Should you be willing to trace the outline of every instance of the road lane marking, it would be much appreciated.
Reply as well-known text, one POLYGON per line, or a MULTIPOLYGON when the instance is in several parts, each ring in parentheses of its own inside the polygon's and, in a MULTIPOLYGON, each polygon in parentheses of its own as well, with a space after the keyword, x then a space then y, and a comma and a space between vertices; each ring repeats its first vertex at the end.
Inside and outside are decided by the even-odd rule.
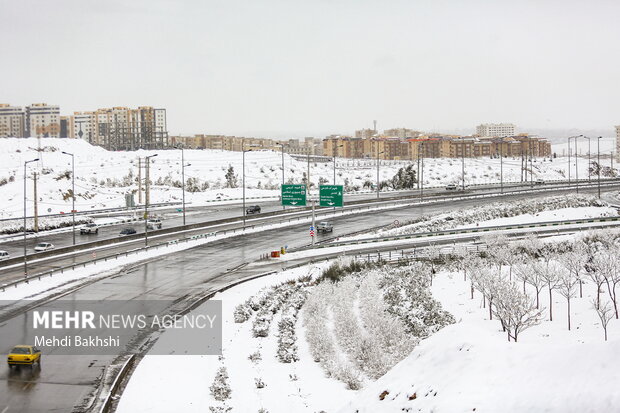
POLYGON ((7 405, 0 413, 6 413, 8 410, 10 406, 7 405))

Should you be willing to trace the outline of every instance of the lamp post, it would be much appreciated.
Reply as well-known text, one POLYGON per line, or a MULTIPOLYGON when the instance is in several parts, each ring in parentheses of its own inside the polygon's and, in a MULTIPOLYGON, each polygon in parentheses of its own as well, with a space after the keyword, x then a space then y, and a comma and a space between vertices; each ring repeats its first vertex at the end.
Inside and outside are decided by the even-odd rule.
POLYGON ((27 175, 27 164, 39 161, 39 158, 24 162, 24 201, 23 224, 23 237, 24 259, 24 277, 28 278, 27 263, 27 243, 26 239, 27 229, 26 223, 27 195, 27 188, 26 184, 27 180, 26 173, 27 175))
POLYGON ((584 136, 583 137, 588 140, 588 181, 590 184, 591 180, 591 171, 590 173, 591 167, 591 141, 590 137, 584 136))
MULTIPOLYGON (((424 155, 420 156, 422 152, 418 149, 418 154, 419 160, 421 156, 421 170, 419 166, 419 172, 418 181, 420 184, 420 202, 422 202, 423 198, 423 182, 424 162, 424 155)), ((424 149, 424 143, 419 144, 422 148, 423 151, 424 149)))
POLYGON ((333 185, 336 185, 336 164, 337 148, 343 147, 345 145, 343 144, 335 146, 334 147, 333 166, 333 185))
MULTIPOLYGON (((284 150, 285 144, 281 143, 277 143, 277 145, 281 146, 282 160, 281 159, 282 171, 282 187, 285 183, 285 179, 284 160, 284 150)), ((282 207, 284 211, 286 208, 284 205, 282 207)), ((282 188, 281 191, 282 193, 282 188)))
POLYGON ((243 196, 242 194, 243 200, 243 226, 245 229, 246 217, 245 194, 245 153, 248 152, 252 151, 251 149, 247 150, 246 150, 242 148, 242 190, 243 196))
POLYGON ((182 178, 182 207, 183 219, 183 223, 184 227, 186 225, 186 221, 185 192, 185 179, 184 170, 185 166, 189 166, 192 164, 185 165, 184 158, 184 149, 183 144, 180 144, 176 147, 181 150, 182 160, 181 166, 182 178))
POLYGON ((598 163, 597 171, 598 179, 597 177, 598 183, 597 185, 598 189, 598 196, 599 200, 601 196, 600 189, 600 176, 601 172, 600 155, 600 140, 603 136, 599 136, 597 139, 597 165, 598 163))
MULTIPOLYGON (((581 137, 584 135, 577 135, 575 136, 571 136, 567 138, 568 144, 568 153, 567 151, 568 159, 568 185, 570 186, 571 179, 570 178, 571 155, 570 152, 571 148, 570 145, 570 141, 571 139, 575 139, 579 137, 581 137)), ((575 149, 576 147, 576 140, 575 142, 575 149)), ((576 152, 575 155, 576 157, 577 151, 574 152, 576 152)))
POLYGON ((381 198, 380 197, 380 169, 379 171, 380 160, 379 155, 384 153, 386 151, 379 152, 379 147, 377 142, 377 155, 376 159, 377 167, 377 190, 376 195, 377 193, 377 199, 381 198))
POLYGON ((499 152, 500 160, 500 193, 504 194, 503 193, 503 145, 504 140, 503 142, 504 137, 501 137, 500 140, 499 152))
POLYGON ((464 173, 465 175, 465 165, 464 161, 465 157, 465 143, 463 137, 461 137, 461 142, 462 162, 462 189, 464 192, 465 188, 465 178, 464 173))
POLYGON ((74 246, 76 242, 75 229, 75 179, 74 158, 74 154, 63 151, 62 150, 62 154, 63 154, 71 156, 72 160, 72 232, 73 244, 74 246))
POLYGON ((145 159, 146 174, 145 191, 144 215, 144 224, 145 242, 145 246, 148 246, 148 207, 150 200, 150 179, 149 175, 150 163, 150 159, 159 155, 154 153, 154 155, 146 156, 145 159))

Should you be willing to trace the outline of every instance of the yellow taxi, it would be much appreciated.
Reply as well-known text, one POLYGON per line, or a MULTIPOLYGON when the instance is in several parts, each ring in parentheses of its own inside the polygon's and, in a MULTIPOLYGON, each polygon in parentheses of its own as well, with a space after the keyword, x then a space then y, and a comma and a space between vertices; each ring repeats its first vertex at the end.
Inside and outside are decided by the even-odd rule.
POLYGON ((33 346, 29 345, 17 345, 12 349, 8 355, 7 360, 9 368, 12 368, 13 366, 26 365, 32 366, 37 362, 40 367, 41 363, 41 351, 37 348, 33 346))

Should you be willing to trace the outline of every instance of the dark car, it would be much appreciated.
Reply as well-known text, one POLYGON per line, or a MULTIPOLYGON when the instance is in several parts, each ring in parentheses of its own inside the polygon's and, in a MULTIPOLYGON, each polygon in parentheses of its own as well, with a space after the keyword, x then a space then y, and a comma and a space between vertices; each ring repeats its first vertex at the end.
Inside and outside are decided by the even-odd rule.
POLYGON ((126 228, 125 228, 120 231, 120 235, 129 235, 136 234, 137 231, 134 228, 128 227, 126 228))
POLYGON ((261 212, 261 207, 257 205, 252 205, 254 206, 249 206, 246 210, 246 214, 250 214, 259 213, 261 212))

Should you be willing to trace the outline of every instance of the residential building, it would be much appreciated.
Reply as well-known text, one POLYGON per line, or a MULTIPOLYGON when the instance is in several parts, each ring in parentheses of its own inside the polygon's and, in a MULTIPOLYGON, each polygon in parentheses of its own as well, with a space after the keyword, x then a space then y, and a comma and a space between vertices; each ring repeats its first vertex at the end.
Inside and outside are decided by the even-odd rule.
POLYGON ((81 127, 82 133, 82 138, 93 144, 98 145, 110 150, 127 150, 163 148, 169 146, 167 127, 166 110, 145 106, 134 109, 123 107, 103 108, 93 112, 77 112, 70 118, 71 137, 79 137, 81 127))
POLYGON ((69 132, 70 126, 69 128, 70 122, 70 118, 67 116, 60 116, 60 138, 68 138, 69 136, 69 132))
POLYGON ((392 128, 394 129, 390 129, 384 130, 384 135, 386 136, 393 137, 397 137, 402 139, 409 138, 415 138, 421 135, 421 132, 410 129, 404 128, 392 128))
POLYGON ((21 107, 15 107, 8 104, 0 104, 0 137, 15 137, 22 138, 25 134, 25 113, 21 107))
POLYGON ((58 138, 60 135, 60 110, 58 105, 49 105, 45 103, 36 103, 26 107, 25 114, 25 136, 30 137, 53 137, 58 138))
POLYGON ((507 137, 515 135, 515 125, 506 123, 498 124, 493 124, 489 123, 487 124, 481 124, 476 127, 476 134, 481 137, 507 137))
POLYGON ((355 130, 355 137, 358 138, 365 139, 369 139, 377 135, 377 131, 374 129, 363 129, 359 130, 355 130))

